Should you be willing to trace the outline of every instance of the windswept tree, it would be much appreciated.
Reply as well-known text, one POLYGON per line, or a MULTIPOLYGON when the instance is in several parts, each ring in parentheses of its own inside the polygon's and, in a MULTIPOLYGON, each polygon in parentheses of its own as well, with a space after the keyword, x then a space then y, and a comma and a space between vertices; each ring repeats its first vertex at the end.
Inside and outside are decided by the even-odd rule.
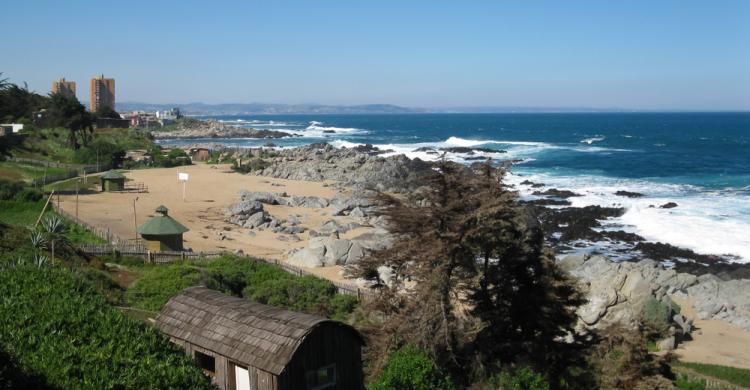
POLYGON ((377 323, 367 330, 371 338, 367 353, 372 357, 374 373, 380 368, 383 356, 405 344, 412 344, 430 352, 439 366, 466 383, 506 366, 527 365, 549 374, 550 382, 558 382, 557 376, 573 354, 566 352, 576 345, 571 339, 575 317, 574 310, 582 301, 581 296, 544 250, 540 226, 517 201, 517 196, 500 182, 503 172, 484 163, 470 168, 444 161, 439 163, 422 190, 405 196, 378 195, 390 230, 397 238, 394 245, 363 260, 352 273, 378 283, 381 292, 370 308, 382 312, 382 323, 377 323))
POLYGON ((49 108, 47 115, 47 125, 57 127, 67 128, 69 131, 68 141, 71 148, 76 149, 80 148, 81 144, 88 142, 92 129, 93 119, 91 115, 81 103, 74 97, 67 97, 59 93, 54 93, 49 96, 50 101, 49 108))

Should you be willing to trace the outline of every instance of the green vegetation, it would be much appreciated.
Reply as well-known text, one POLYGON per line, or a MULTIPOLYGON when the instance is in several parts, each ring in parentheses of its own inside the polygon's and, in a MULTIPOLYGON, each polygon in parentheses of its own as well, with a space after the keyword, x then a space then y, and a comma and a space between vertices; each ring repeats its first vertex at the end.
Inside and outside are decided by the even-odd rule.
POLYGON ((242 162, 240 166, 237 160, 233 161, 232 170, 237 172, 244 173, 248 173, 264 169, 270 165, 269 162, 261 158, 253 158, 248 161, 242 162))
POLYGON ((62 269, 23 266, 4 269, 0 274, 0 296, 13 298, 0 300, 0 344, 24 374, 42 376, 51 385, 58 388, 112 389, 117 388, 162 388, 207 389, 212 387, 208 380, 183 351, 152 327, 128 318, 109 305, 106 300, 67 271, 62 269))
POLYGON ((206 260, 172 264, 144 269, 144 275, 129 288, 125 295, 126 303, 142 310, 159 311, 169 299, 187 287, 200 284, 232 295, 239 296, 270 305, 324 316, 345 321, 358 305, 355 297, 337 294, 337 289, 332 283, 312 276, 297 277, 276 266, 230 255, 226 255, 213 260, 206 260))
POLYGON ((405 345, 405 346, 391 353, 379 376, 369 388, 371 390, 389 390, 393 389, 414 390, 450 390, 455 388, 450 378, 439 370, 427 352, 412 345, 405 345))
POLYGON ((650 297, 643 306, 641 314, 641 320, 645 328, 648 339, 652 341, 659 338, 666 337, 673 315, 679 312, 679 306, 671 302, 668 303, 660 301, 653 297, 650 297))
POLYGON ((506 390, 549 390, 550 387, 543 375, 538 374, 528 367, 526 367, 513 371, 504 370, 490 377, 489 382, 496 388, 506 390))
POLYGON ((0 162, 0 178, 4 178, 14 180, 29 180, 39 178, 46 176, 61 174, 65 173, 69 170, 64 168, 48 167, 37 165, 7 161, 0 162))
POLYGON ((719 379, 733 384, 738 386, 750 388, 750 370, 746 369, 709 364, 686 362, 673 362, 671 366, 678 367, 683 367, 702 375, 719 379))

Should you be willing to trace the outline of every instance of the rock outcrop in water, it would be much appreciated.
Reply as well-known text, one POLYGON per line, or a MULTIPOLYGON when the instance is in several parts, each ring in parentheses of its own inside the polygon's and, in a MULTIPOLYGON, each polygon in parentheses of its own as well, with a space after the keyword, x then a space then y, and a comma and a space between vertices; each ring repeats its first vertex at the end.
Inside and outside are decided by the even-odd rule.
POLYGON ((253 173, 259 175, 285 179, 313 181, 334 180, 343 186, 359 188, 367 188, 372 187, 378 190, 392 192, 402 192, 418 187, 420 180, 426 173, 430 172, 431 164, 418 159, 412 160, 403 155, 383 157, 371 152, 361 152, 357 150, 344 148, 337 149, 327 144, 320 144, 292 149, 283 150, 279 152, 279 156, 269 160, 270 165, 264 169, 253 173))
POLYGON ((259 130, 228 125, 222 122, 212 120, 208 121, 191 120, 184 123, 180 129, 173 131, 155 131, 151 133, 155 139, 187 139, 210 138, 280 138, 298 136, 287 132, 268 130, 259 130))

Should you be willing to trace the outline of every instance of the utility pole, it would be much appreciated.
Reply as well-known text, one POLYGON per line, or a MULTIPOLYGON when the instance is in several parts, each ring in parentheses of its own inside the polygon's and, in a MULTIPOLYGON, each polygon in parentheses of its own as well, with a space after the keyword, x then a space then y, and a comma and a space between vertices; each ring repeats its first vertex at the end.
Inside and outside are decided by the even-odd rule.
POLYGON ((78 213, 79 207, 79 192, 80 178, 76 180, 76 194, 75 213, 75 218, 77 223, 80 222, 78 213))
POLYGON ((133 201, 134 222, 135 240, 136 246, 138 243, 138 238, 137 227, 138 227, 137 223, 136 206, 136 202, 139 198, 140 197, 136 197, 133 201))

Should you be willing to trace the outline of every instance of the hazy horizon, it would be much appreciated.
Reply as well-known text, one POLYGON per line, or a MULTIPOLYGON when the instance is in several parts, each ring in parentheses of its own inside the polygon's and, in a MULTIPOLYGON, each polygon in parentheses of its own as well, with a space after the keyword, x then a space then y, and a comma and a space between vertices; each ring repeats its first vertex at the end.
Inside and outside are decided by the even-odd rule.
POLYGON ((79 101, 88 101, 88 79, 101 73, 116 80, 117 102, 240 104, 244 103, 345 105, 386 104, 419 108, 509 107, 575 108, 644 111, 750 111, 750 22, 750 3, 742 1, 712 3, 685 1, 609 3, 576 2, 527 4, 400 2, 356 3, 182 3, 174 5, 135 1, 126 7, 96 2, 56 3, 58 2, 9 3, 0 17, 0 49, 5 54, 0 69, 5 78, 46 95, 53 80, 62 77, 76 82, 79 101))

